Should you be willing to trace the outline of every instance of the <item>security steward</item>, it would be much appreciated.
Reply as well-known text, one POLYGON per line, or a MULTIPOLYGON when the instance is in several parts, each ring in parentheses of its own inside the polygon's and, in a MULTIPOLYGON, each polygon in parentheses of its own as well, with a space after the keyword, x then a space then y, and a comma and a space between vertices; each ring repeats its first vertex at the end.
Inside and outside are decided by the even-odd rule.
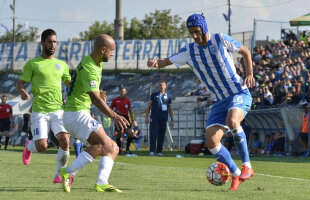
POLYGON ((171 97, 165 92, 166 88, 166 84, 165 81, 160 81, 158 86, 159 90, 159 91, 152 94, 147 108, 146 111, 145 122, 147 125, 150 121, 150 156, 154 156, 155 154, 155 149, 156 151, 158 156, 163 156, 162 152, 167 125, 168 117, 168 111, 171 119, 171 128, 173 128, 174 123, 173 116, 173 112, 171 104, 171 97), (151 110, 151 115, 149 120, 149 114, 151 110), (156 146, 156 142, 157 144, 157 149, 156 146))

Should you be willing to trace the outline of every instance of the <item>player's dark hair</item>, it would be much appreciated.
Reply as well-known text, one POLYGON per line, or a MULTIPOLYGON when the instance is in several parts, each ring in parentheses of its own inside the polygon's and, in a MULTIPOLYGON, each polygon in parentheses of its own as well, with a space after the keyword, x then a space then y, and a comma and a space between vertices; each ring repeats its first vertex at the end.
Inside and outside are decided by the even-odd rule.
POLYGON ((161 80, 160 79, 159 84, 164 83, 166 84, 167 83, 163 80, 161 80))
POLYGON ((126 91, 126 88, 124 87, 120 87, 119 91, 122 91, 120 90, 125 89, 126 91))
POLYGON ((1 98, 6 97, 8 97, 6 95, 2 95, 1 98))
POLYGON ((43 31, 41 35, 41 41, 45 42, 44 41, 48 38, 47 37, 51 35, 56 35, 56 32, 52 29, 47 29, 43 31))

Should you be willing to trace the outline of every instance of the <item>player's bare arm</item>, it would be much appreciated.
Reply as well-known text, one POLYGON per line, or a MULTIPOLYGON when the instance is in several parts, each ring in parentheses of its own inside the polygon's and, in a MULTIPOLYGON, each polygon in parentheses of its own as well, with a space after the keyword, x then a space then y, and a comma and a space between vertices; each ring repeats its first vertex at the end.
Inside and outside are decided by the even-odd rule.
POLYGON ((128 125, 129 127, 129 122, 123 117, 118 115, 112 110, 109 107, 100 96, 100 92, 99 91, 97 92, 90 92, 88 93, 90 97, 93 104, 104 114, 109 117, 115 122, 116 126, 120 129, 125 129, 128 125))
POLYGON ((168 59, 170 58, 156 59, 152 58, 148 60, 147 65, 150 68, 163 68, 169 65, 174 64, 168 59))
POLYGON ((106 104, 107 94, 106 96, 106 91, 100 90, 100 96, 103 100, 106 104))
POLYGON ((145 123, 148 124, 149 122, 149 115, 152 104, 152 101, 150 101, 147 108, 146 109, 145 123))
POLYGON ((30 99, 30 95, 26 92, 24 88, 24 84, 27 83, 23 80, 18 80, 17 84, 16 85, 17 90, 20 95, 21 95, 21 99, 24 100, 28 100, 30 99))
POLYGON ((253 76, 253 70, 252 63, 251 54, 247 47, 246 48, 243 44, 238 52, 238 53, 242 55, 246 69, 246 76, 243 84, 245 84, 250 88, 254 87, 255 85, 255 80, 253 76))

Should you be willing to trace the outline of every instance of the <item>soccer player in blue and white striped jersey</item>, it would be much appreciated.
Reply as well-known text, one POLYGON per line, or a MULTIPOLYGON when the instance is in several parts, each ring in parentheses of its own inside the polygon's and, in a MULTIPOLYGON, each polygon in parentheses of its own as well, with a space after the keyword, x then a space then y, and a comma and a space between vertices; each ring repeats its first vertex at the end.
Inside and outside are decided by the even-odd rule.
POLYGON ((232 180, 232 184, 229 190, 237 190, 241 182, 253 176, 254 172, 250 162, 245 134, 240 124, 249 110, 252 102, 252 98, 248 89, 255 85, 255 80, 253 77, 253 73, 251 55, 249 50, 239 42, 233 39, 228 35, 221 33, 212 34, 208 33, 207 23, 204 17, 199 14, 193 14, 187 18, 187 27, 194 41, 184 46, 174 55, 168 58, 158 59, 149 59, 147 63, 148 67, 162 68, 175 63, 176 66, 189 65, 196 75, 208 88, 217 100, 213 106, 206 125, 206 145, 210 151, 218 161, 226 164, 229 168, 233 176, 232 180), (219 142, 227 128, 234 134, 234 141, 239 150, 239 154, 242 160, 242 171, 238 168, 227 149, 219 142), (234 64, 232 56, 236 52, 242 54, 246 68, 246 76, 244 80, 237 74, 234 64))

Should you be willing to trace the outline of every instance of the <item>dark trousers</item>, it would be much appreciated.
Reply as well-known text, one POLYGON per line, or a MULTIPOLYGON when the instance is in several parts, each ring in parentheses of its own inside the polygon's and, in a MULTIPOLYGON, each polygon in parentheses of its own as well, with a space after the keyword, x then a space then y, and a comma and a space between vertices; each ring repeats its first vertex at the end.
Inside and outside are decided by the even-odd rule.
MULTIPOLYGON (((9 142, 9 137, 7 136, 5 138, 7 138, 5 139, 5 151, 7 148, 9 142)), ((1 140, 2 140, 2 135, 0 136, 0 148, 1 148, 1 140)), ((2 133, 1 133, 2 134, 2 133)))
POLYGON ((152 119, 150 123, 150 152, 155 152, 155 148, 157 153, 162 153, 164 141, 167 125, 167 120, 157 119, 152 119), (156 146, 156 142, 157 144, 157 149, 156 146))

